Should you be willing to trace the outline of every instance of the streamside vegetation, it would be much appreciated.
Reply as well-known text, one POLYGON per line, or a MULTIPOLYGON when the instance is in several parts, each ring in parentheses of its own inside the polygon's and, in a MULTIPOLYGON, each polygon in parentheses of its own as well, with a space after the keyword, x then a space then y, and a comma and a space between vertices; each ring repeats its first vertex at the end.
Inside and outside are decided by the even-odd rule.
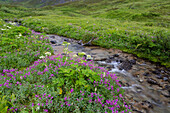
MULTIPOLYGON (((75 113, 84 112, 84 113, 91 112, 103 112, 108 113, 115 112, 128 113, 132 112, 129 106, 123 96, 124 92, 117 78, 114 73, 109 73, 105 68, 96 66, 92 61, 87 61, 82 58, 72 58, 65 56, 59 54, 54 56, 52 55, 53 51, 49 43, 48 37, 43 34, 33 31, 32 31, 25 27, 21 26, 15 26, 15 23, 11 23, 7 24, 0 20, 0 27, 1 25, 0 34, 1 37, 0 50, 1 55, 0 60, 0 111, 4 113, 7 112, 26 113, 33 112, 31 113, 47 112, 51 113, 58 112, 77 112, 75 113)), ((65 45, 69 45, 66 42, 65 45)))

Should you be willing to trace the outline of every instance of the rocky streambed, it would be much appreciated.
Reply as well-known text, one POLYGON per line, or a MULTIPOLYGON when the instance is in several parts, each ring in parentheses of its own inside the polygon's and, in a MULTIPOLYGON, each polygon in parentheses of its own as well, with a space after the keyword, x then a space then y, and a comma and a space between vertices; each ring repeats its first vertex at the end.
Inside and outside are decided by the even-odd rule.
POLYGON ((69 55, 77 54, 79 52, 84 52, 87 54, 91 55, 93 59, 98 65, 103 66, 109 70, 111 72, 115 73, 120 81, 121 85, 122 83, 122 88, 125 89, 125 98, 130 102, 132 109, 134 113, 170 113, 170 69, 169 69, 139 58, 134 55, 123 52, 121 50, 113 49, 107 49, 96 46, 84 46, 80 44, 79 45, 79 41, 55 35, 46 35, 48 36, 52 46, 54 50, 54 54, 63 54, 63 50, 64 48, 62 44, 65 40, 66 41, 72 44, 69 45, 69 51, 73 51, 74 52, 69 55))

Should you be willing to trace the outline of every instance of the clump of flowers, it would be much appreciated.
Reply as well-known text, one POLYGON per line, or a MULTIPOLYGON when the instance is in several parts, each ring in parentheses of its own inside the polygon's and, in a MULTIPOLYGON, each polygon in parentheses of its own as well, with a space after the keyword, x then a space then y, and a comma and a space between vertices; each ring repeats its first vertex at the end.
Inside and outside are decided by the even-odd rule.
POLYGON ((77 59, 72 59, 68 57, 67 61, 61 54, 56 56, 52 56, 45 59, 40 59, 34 62, 34 64, 26 69, 27 70, 20 71, 13 69, 12 70, 4 69, 2 73, 0 73, 0 88, 2 95, 6 95, 9 100, 12 92, 15 95, 16 101, 12 103, 14 104, 9 106, 9 108, 17 108, 17 112, 21 111, 25 111, 29 112, 33 111, 44 112, 97 112, 107 113, 113 112, 118 113, 118 112, 122 113, 131 112, 130 108, 126 102, 123 97, 123 89, 120 88, 121 86, 115 74, 109 72, 102 67, 98 67, 90 61, 88 63, 85 59, 83 63, 81 58, 77 59))

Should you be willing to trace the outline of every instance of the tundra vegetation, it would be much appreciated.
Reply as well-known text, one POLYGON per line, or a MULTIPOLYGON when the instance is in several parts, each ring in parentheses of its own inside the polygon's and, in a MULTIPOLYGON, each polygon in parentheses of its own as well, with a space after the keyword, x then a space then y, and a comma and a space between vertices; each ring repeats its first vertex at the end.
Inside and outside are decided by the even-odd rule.
POLYGON ((48 39, 44 34, 55 34, 87 42, 93 38, 92 44, 107 48, 117 48, 129 53, 135 54, 139 57, 145 58, 163 65, 170 67, 169 59, 170 41, 169 13, 170 5, 168 0, 115 0, 83 0, 52 6, 47 6, 40 8, 27 8, 19 6, 7 5, 0 5, 0 71, 0 97, 1 99, 0 110, 11 112, 60 112, 58 111, 67 112, 118 112, 122 113, 131 111, 123 97, 124 91, 120 88, 121 86, 116 78, 115 74, 109 72, 103 68, 95 65, 92 61, 88 62, 80 58, 70 58, 66 56, 58 55, 53 56, 53 52, 48 39), (2 20, 19 21, 23 26, 18 27, 11 23, 7 24, 2 20))

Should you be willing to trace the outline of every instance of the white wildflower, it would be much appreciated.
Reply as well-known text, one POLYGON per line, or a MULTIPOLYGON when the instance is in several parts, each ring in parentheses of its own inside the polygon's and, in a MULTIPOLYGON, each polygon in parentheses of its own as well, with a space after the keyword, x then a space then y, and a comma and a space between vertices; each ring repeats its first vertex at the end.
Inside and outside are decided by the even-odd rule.
POLYGON ((16 23, 10 22, 8 23, 12 25, 14 25, 12 26, 16 25, 16 23))
POLYGON ((95 89, 95 93, 97 90, 97 86, 95 89))
POLYGON ((11 29, 11 27, 7 26, 7 28, 11 29))
POLYGON ((45 58, 45 56, 40 56, 41 59, 45 58))
POLYGON ((51 56, 51 53, 50 52, 46 52, 45 55, 51 56))
POLYGON ((19 37, 23 36, 21 35, 23 34, 19 33, 19 37))
POLYGON ((40 109, 40 106, 39 106, 35 109, 38 110, 40 109))

